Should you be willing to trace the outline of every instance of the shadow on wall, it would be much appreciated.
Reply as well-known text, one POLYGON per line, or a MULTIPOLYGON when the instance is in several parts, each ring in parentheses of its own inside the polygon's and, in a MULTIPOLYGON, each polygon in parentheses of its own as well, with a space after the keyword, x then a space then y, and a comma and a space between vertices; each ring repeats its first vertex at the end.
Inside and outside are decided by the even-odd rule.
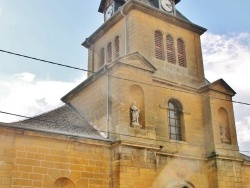
POLYGON ((62 178, 57 179, 54 184, 54 188, 75 188, 75 185, 74 184, 70 179, 62 177, 62 178))

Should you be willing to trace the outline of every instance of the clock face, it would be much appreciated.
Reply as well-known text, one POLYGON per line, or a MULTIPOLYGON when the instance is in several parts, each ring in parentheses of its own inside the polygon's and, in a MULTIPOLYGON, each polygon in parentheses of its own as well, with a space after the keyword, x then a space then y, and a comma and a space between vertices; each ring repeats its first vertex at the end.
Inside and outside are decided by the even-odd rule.
POLYGON ((172 12, 173 8, 172 0, 161 0, 161 5, 164 10, 168 12, 172 12))
POLYGON ((110 5, 109 5, 105 12, 105 20, 107 20, 112 16, 114 11, 113 6, 113 4, 112 4, 110 5))

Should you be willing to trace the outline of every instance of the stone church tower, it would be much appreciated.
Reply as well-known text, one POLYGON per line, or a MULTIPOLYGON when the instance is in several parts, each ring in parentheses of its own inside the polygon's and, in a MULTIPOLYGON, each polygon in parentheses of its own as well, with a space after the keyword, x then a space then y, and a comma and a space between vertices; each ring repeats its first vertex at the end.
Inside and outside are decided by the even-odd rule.
POLYGON ((119 140, 119 143, 113 145, 114 159, 117 163, 116 174, 112 177, 116 186, 121 185, 132 187, 139 186, 145 175, 141 176, 136 167, 145 170, 151 178, 147 179, 149 184, 141 187, 149 187, 151 179, 157 174, 161 172, 152 187, 206 187, 242 187, 241 172, 241 158, 238 150, 232 102, 232 97, 237 93, 222 79, 210 84, 205 78, 203 64, 200 37, 206 30, 185 18, 175 7, 181 0, 102 0, 98 11, 104 14, 104 24, 81 44, 89 50, 88 68, 89 72, 88 79, 61 99, 71 106, 95 125, 97 129, 110 139, 119 140), (134 177, 131 181, 125 182, 126 176, 134 177), (130 166, 129 171, 123 171, 123 166, 130 166))
POLYGON ((88 78, 62 98, 65 106, 33 118, 19 122, 8 124, 0 123, 0 187, 17 188, 24 187, 69 188, 227 188, 250 188, 250 158, 239 153, 234 117, 232 98, 236 93, 222 78, 212 83, 205 80, 200 37, 206 30, 190 21, 175 8, 181 0, 101 0, 99 10, 104 16, 104 23, 81 44, 88 49, 88 78))

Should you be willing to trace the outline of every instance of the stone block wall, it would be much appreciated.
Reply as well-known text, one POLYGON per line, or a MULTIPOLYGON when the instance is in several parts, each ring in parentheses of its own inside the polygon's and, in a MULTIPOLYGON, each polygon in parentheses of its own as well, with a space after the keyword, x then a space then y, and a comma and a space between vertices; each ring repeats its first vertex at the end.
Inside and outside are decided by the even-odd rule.
POLYGON ((242 177, 242 188, 249 188, 250 186, 250 164, 249 162, 247 163, 242 165, 241 171, 242 177))
POLYGON ((145 12, 138 10, 131 10, 127 16, 128 40, 128 53, 132 53, 138 51, 156 67, 158 72, 157 76, 177 82, 181 82, 189 85, 196 85, 204 84, 204 73, 202 56, 200 39, 200 35, 188 30, 175 25, 164 20, 148 14, 145 12), (177 62, 173 64, 167 62, 166 53, 166 37, 169 33, 173 37, 175 45, 178 38, 182 38, 186 45, 186 54, 187 68, 180 67, 177 62), (161 31, 163 35, 163 45, 165 50, 163 52, 164 59, 162 60, 155 58, 155 49, 154 32, 157 30, 161 31))
POLYGON ((19 131, 12 129, 1 129, 0 135, 1 141, 1 153, 0 186, 2 188, 37 188, 41 187, 46 188, 68 187, 81 188, 85 187, 92 188, 109 188, 110 186, 110 145, 105 142, 102 143, 97 141, 91 140, 78 139, 68 138, 64 136, 34 132, 24 131, 19 131))
POLYGON ((105 74, 101 76, 101 77, 94 81, 90 84, 85 86, 83 90, 76 95, 71 99, 69 99, 69 103, 82 115, 92 124, 95 125, 98 130, 102 130, 105 134, 106 132, 107 118, 107 78, 105 74))
POLYGON ((242 188, 242 180, 241 167, 241 163, 239 162, 228 160, 222 160, 218 159, 217 162, 218 183, 218 187, 223 188, 233 187, 234 188, 242 188))
POLYGON ((0 187, 3 188, 10 188, 11 186, 12 178, 13 172, 12 174, 13 167, 13 163, 15 155, 14 144, 14 135, 7 129, 0 129, 0 187))
POLYGON ((124 188, 128 188, 132 187, 137 188, 162 188, 178 186, 179 187, 183 187, 189 185, 196 187, 203 188, 208 188, 208 182, 205 165, 204 161, 200 160, 190 159, 179 157, 181 156, 166 155, 158 153, 157 150, 135 146, 129 145, 131 146, 120 144, 120 149, 115 152, 119 152, 114 159, 117 165, 116 172, 116 177, 114 187, 124 188))

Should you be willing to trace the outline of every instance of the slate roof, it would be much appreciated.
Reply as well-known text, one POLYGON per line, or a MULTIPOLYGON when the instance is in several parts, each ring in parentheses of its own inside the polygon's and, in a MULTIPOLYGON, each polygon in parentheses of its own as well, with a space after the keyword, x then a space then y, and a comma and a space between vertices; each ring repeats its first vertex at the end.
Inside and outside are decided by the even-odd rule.
POLYGON ((244 159, 245 161, 250 162, 250 156, 248 156, 244 154, 240 153, 240 154, 244 159))
POLYGON ((193 23, 188 19, 180 12, 176 9, 176 15, 177 17, 182 19, 188 22, 193 23))
POLYGON ((88 138, 109 141, 104 137, 83 117, 76 112, 71 108, 70 107, 65 105, 61 107, 40 115, 34 117, 29 119, 17 122, 11 123, 1 123, 0 125, 8 127, 19 128, 29 130, 39 131, 52 133, 70 136, 74 136, 88 138))

